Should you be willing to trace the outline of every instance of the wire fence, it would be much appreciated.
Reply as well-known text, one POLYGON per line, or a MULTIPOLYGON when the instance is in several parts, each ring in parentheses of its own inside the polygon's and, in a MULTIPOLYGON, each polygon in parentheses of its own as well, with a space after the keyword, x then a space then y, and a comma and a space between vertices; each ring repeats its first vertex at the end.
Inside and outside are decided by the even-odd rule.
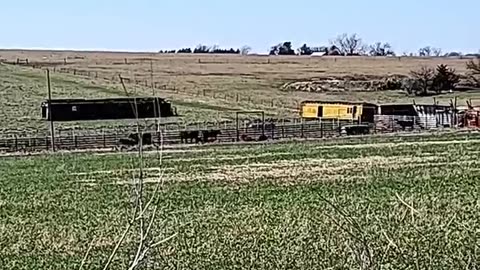
MULTIPOLYGON (((218 100, 228 101, 237 103, 254 104, 268 108, 280 108, 294 110, 298 110, 298 104, 294 105, 281 99, 265 98, 236 93, 230 93, 202 87, 201 89, 193 89, 190 87, 179 87, 175 85, 171 85, 167 84, 143 77, 127 77, 122 75, 122 79, 124 83, 146 88, 153 88, 158 91, 162 91, 171 93, 194 97, 201 97, 218 100)), ((121 82, 119 75, 110 71, 100 71, 87 68, 76 68, 70 67, 66 60, 63 62, 33 62, 26 59, 18 59, 14 62, 5 62, 8 64, 30 67, 36 69, 48 69, 53 73, 69 74, 77 77, 88 78, 98 80, 102 80, 116 84, 121 82)))

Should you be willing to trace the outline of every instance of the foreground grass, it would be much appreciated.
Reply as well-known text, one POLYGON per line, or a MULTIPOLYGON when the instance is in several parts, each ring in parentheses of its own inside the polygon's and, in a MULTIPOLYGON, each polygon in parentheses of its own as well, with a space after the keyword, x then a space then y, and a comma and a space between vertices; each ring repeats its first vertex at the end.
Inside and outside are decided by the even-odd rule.
MULTIPOLYGON (((247 268, 268 269, 366 269, 473 269, 478 268, 480 236, 479 164, 480 136, 473 134, 441 137, 349 140, 338 144, 312 142, 194 149, 180 153, 166 151, 163 165, 165 182, 159 204, 159 221, 155 226, 155 235, 160 239, 177 232, 177 237, 154 250, 147 264, 150 269, 243 269, 247 268)), ((94 245, 86 269, 97 269, 104 263, 127 222, 127 216, 130 209, 131 188, 129 182, 131 164, 136 162, 134 155, 55 155, 39 157, 0 159, 0 261, 5 269, 68 269, 77 268, 91 241, 94 245)), ((134 235, 129 235, 113 268, 123 269, 133 251, 134 235)), ((147 158, 147 182, 157 182, 154 172, 159 165, 153 155, 147 158)))

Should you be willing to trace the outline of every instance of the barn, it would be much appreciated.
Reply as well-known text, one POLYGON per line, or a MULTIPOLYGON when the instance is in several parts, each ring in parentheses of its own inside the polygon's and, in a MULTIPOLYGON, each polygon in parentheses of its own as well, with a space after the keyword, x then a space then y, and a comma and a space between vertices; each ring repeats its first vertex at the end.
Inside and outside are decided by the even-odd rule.
POLYGON ((62 122, 75 121, 104 120, 137 119, 135 111, 138 111, 138 118, 142 119, 162 117, 170 117, 177 116, 176 109, 172 106, 170 102, 162 98, 156 97, 129 97, 127 98, 115 98, 93 99, 53 99, 49 102, 48 100, 42 102, 41 107, 42 118, 45 120, 50 120, 62 122))

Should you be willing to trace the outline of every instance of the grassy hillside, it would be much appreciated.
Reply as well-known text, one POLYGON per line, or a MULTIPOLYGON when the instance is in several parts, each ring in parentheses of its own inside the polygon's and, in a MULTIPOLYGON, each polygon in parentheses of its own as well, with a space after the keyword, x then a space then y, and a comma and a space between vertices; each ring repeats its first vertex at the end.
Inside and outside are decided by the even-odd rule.
MULTIPOLYGON (((42 70, 10 66, 0 64, 0 117, 4 119, 0 129, 1 134, 31 134, 47 132, 49 127, 47 122, 41 120, 41 102, 47 99, 46 75, 42 70)), ((200 97, 194 97, 180 93, 162 93, 158 95, 170 99, 181 115, 181 118, 166 119, 165 122, 175 121, 182 123, 189 123, 203 121, 217 121, 231 119, 235 116, 234 111, 252 108, 261 108, 254 105, 229 103, 224 101, 200 97)), ((119 83, 112 83, 102 80, 96 80, 74 76, 69 74, 51 73, 52 94, 53 98, 93 98, 125 96, 125 92, 119 83)), ((129 124, 131 121, 93 121, 95 122, 72 123, 56 123, 58 129, 75 127, 84 128, 111 128, 116 126, 129 124)), ((129 94, 150 95, 151 89, 129 86, 129 94)))
MULTIPOLYGON (((166 152, 161 166, 153 155, 146 159, 148 192, 153 190, 159 166, 165 171, 158 209, 158 222, 153 226, 154 234, 159 240, 176 233, 174 238, 153 250, 146 266, 157 269, 293 269, 365 269, 478 269, 480 186, 479 171, 480 135, 471 134, 434 137, 416 137, 344 140, 339 144, 313 142, 205 148, 166 152)), ((134 155, 58 155, 0 159, 0 245, 0 261, 5 269, 77 269, 91 242, 93 247, 84 269, 97 269, 104 263, 128 221, 132 188, 130 184, 132 162, 136 163, 134 155)), ((135 236, 129 233, 111 269, 124 269, 134 249, 135 236)))
MULTIPOLYGON (((83 73, 97 74, 98 78, 56 73, 52 74, 52 80, 54 97, 95 97, 120 96, 125 94, 119 85, 104 79, 118 78, 119 74, 128 79, 150 85, 153 81, 155 85, 176 91, 156 90, 156 94, 171 99, 183 117, 177 121, 184 122, 211 121, 233 119, 237 110, 265 110, 270 116, 283 117, 293 117, 298 115, 295 110, 301 101, 314 99, 325 100, 363 101, 385 103, 412 102, 413 97, 407 95, 401 91, 333 91, 315 92, 281 91, 282 86, 288 82, 307 81, 330 77, 341 79, 346 76, 355 77, 376 78, 389 75, 407 75, 409 71, 424 65, 434 67, 442 62, 454 68, 462 75, 466 72, 464 59, 418 58, 374 58, 352 57, 338 58, 235 56, 203 55, 179 55, 67 52, 29 51, 0 51, 0 58, 11 60, 18 58, 29 58, 31 63, 38 61, 56 63, 56 69, 68 69, 83 73)), ((46 97, 45 80, 42 71, 18 67, 0 66, 1 77, 0 82, 0 115, 4 117, 6 124, 1 127, 2 131, 46 129, 46 125, 39 120, 39 103, 46 97)), ((464 105, 467 99, 476 99, 475 103, 479 102, 480 96, 478 90, 465 92, 447 93, 435 97, 440 103, 447 104, 455 96, 459 96, 459 105, 464 105)), ((129 85, 129 90, 140 95, 152 95, 150 87, 129 85)), ((415 97, 416 102, 433 103, 433 97, 415 97)), ((108 127, 119 123, 93 123, 88 126, 108 127)))

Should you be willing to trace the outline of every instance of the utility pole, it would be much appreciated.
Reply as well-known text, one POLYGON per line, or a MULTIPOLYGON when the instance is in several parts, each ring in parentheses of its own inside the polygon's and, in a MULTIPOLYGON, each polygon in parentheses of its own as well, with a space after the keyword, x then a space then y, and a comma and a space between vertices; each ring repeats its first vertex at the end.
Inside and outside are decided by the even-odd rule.
POLYGON ((50 72, 48 68, 46 71, 48 95, 48 117, 50 121, 51 139, 52 147, 52 151, 55 152, 55 136, 54 123, 52 115, 52 104, 51 100, 52 98, 51 91, 50 72))

